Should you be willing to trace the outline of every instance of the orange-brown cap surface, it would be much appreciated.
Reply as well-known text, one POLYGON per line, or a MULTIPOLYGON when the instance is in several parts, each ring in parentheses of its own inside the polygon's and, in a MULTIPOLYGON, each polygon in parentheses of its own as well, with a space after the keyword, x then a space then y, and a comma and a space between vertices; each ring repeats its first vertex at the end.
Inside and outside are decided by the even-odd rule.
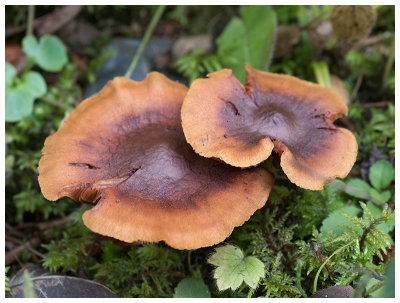
POLYGON ((301 187, 316 190, 337 177, 345 177, 351 169, 356 159, 357 151, 357 143, 352 133, 345 129, 336 127, 332 122, 347 113, 347 107, 339 95, 330 89, 286 75, 281 75, 255 70, 246 65, 247 79, 245 87, 234 77, 231 70, 225 69, 209 74, 207 79, 199 79, 194 81, 184 100, 181 113, 183 130, 186 138, 196 152, 202 156, 217 158, 235 167, 247 167, 256 165, 268 158, 273 150, 281 155, 281 167, 291 181, 301 187))
POLYGON ((39 165, 39 182, 44 196, 51 201, 66 196, 78 201, 90 203, 96 205, 84 213, 83 218, 85 225, 95 232, 127 242, 142 241, 155 242, 164 241, 171 246, 180 249, 193 249, 219 243, 229 236, 235 226, 242 225, 254 212, 266 203, 274 178, 267 172, 259 168, 243 170, 198 156, 186 141, 181 127, 180 110, 187 88, 183 85, 170 80, 157 72, 149 74, 143 82, 137 82, 124 78, 116 78, 108 83, 98 94, 82 102, 70 115, 55 134, 47 138, 39 165))

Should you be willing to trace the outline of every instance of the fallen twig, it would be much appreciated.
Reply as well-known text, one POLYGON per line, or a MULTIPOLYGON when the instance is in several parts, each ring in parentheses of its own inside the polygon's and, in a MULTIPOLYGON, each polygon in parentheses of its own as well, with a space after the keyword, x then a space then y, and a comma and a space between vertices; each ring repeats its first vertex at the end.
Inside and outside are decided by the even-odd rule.
POLYGON ((5 255, 5 264, 6 266, 12 263, 15 259, 19 257, 19 255, 23 253, 26 249, 33 248, 37 247, 41 242, 39 238, 34 238, 29 241, 8 252, 5 255))
MULTIPOLYGON (((67 23, 75 17, 81 10, 83 6, 75 5, 69 5, 34 20, 32 28, 35 28, 39 36, 46 34, 50 34, 55 32, 61 28, 67 23)), ((5 29, 5 38, 21 33, 28 27, 25 25, 14 27, 5 29)))
POLYGON ((362 107, 366 108, 377 107, 381 108, 382 107, 387 107, 389 103, 394 103, 390 101, 379 101, 381 102, 376 102, 366 103, 362 104, 362 107))
POLYGON ((384 33, 379 35, 368 37, 359 41, 355 46, 354 49, 359 49, 364 47, 368 45, 380 43, 381 42, 392 38, 395 36, 391 33, 386 33, 386 32, 384 33))

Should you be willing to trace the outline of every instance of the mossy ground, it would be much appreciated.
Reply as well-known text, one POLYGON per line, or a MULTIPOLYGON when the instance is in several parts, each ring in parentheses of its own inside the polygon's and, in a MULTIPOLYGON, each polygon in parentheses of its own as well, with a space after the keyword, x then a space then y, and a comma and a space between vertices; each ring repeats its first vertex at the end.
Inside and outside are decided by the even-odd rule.
MULTIPOLYGON (((372 184, 381 181, 369 177, 370 168, 377 160, 385 159, 393 166, 395 158, 394 125, 394 6, 376 6, 377 18, 366 45, 344 52, 339 51, 335 39, 325 41, 320 47, 313 44, 311 32, 314 24, 329 18, 333 6, 273 6, 279 25, 297 25, 301 31, 298 42, 291 46, 285 55, 272 59, 269 71, 291 74, 315 83, 317 72, 311 62, 325 62, 329 73, 338 76, 350 93, 349 116, 339 120, 338 124, 353 130, 359 145, 357 161, 348 177, 340 185, 330 184, 321 191, 304 190, 289 182, 272 157, 262 165, 274 172, 276 181, 266 205, 255 213, 243 226, 237 228, 224 242, 240 247, 246 255, 255 256, 265 264, 265 277, 260 280, 257 289, 248 288, 245 283, 237 290, 218 291, 213 276, 214 267, 206 261, 213 252, 213 247, 189 251, 174 250, 163 243, 153 244, 140 243, 129 245, 94 234, 83 225, 81 218, 82 206, 68 199, 52 202, 46 201, 41 194, 37 181, 37 165, 45 138, 58 128, 67 111, 79 100, 82 88, 93 79, 94 72, 104 61, 99 50, 113 35, 141 38, 155 7, 87 6, 82 10, 81 17, 104 30, 86 49, 81 59, 88 63, 82 68, 70 53, 70 60, 63 70, 55 76, 47 75, 49 90, 45 100, 36 100, 32 115, 16 123, 6 123, 6 180, 6 252, 34 238, 39 238, 41 244, 34 249, 25 251, 11 263, 7 274, 8 278, 26 263, 33 262, 53 272, 85 277, 102 283, 123 297, 172 297, 179 282, 188 277, 201 278, 209 288, 212 297, 306 297, 313 294, 315 282, 317 290, 333 285, 352 285, 359 296, 384 295, 391 292, 376 291, 390 270, 386 267, 394 240, 394 179, 384 188, 376 188, 372 184), (375 190, 380 195, 374 201, 353 193, 353 187, 369 192, 375 190), (128 24, 132 20, 137 20, 139 30, 135 32, 121 26, 128 24), (361 178, 369 187, 355 185, 361 178)), ((154 35, 169 35, 174 38, 185 35, 204 34, 209 20, 215 20, 215 26, 207 29, 215 41, 232 18, 239 15, 240 7, 214 7, 170 6, 166 11, 154 35), (165 27, 171 28, 166 34, 165 27)), ((203 76, 215 67, 223 64, 215 51, 191 53, 177 63, 169 62, 170 72, 192 79, 203 76)), ((6 27, 18 26, 25 23, 26 7, 9 5, 6 9, 6 27)), ((45 6, 37 9, 38 16, 50 12, 58 7, 45 6)), ((6 40, 18 43, 20 35, 6 40)))

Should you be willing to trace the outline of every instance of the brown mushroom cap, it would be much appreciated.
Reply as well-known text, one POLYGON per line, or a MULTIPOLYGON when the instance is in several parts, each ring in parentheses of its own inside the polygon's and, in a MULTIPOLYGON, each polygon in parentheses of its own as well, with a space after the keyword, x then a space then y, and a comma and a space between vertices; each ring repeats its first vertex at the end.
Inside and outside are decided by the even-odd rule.
POLYGON ((258 71, 246 66, 247 79, 245 87, 234 77, 231 70, 225 69, 209 74, 207 79, 199 79, 194 81, 184 100, 181 113, 183 130, 186 138, 196 152, 202 156, 218 158, 231 165, 239 167, 247 167, 256 165, 268 158, 273 150, 281 155, 281 167, 291 181, 301 187, 314 190, 322 189, 323 185, 331 181, 336 177, 346 177, 355 162, 358 148, 354 136, 346 129, 336 127, 332 122, 347 113, 347 107, 339 95, 332 90, 291 76, 258 71))
POLYGON ((46 139, 39 165, 39 182, 44 196, 51 201, 66 196, 78 201, 96 204, 93 208, 84 213, 83 218, 85 225, 95 232, 127 242, 142 241, 157 242, 163 240, 171 246, 180 249, 193 249, 219 243, 229 236, 235 226, 242 225, 254 212, 266 203, 274 178, 267 172, 259 168, 243 170, 198 156, 185 140, 180 122, 180 110, 187 88, 183 85, 170 80, 157 72, 149 74, 143 82, 137 82, 124 78, 116 78, 108 83, 98 94, 82 102, 70 115, 55 134, 46 139))

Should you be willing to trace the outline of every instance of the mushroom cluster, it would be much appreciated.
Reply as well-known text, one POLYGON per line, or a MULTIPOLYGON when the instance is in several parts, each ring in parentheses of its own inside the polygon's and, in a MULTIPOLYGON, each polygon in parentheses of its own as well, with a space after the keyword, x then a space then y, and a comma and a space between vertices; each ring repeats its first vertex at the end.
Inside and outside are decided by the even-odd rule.
POLYGON ((158 72, 152 72, 141 82, 119 77, 111 81, 96 95, 82 102, 63 123, 57 132, 46 139, 39 164, 39 182, 43 195, 49 200, 56 200, 65 196, 81 202, 90 203, 95 206, 83 214, 83 223, 95 232, 127 242, 142 241, 154 242, 163 241, 177 249, 194 249, 219 243, 229 236, 234 227, 241 225, 258 209, 265 204, 273 183, 272 175, 261 168, 240 169, 197 155, 186 141, 182 130, 180 115, 183 100, 188 87, 170 80, 158 72))
POLYGON ((355 161, 357 145, 353 135, 345 129, 336 127, 332 121, 347 113, 347 108, 342 99, 331 90, 291 77, 257 71, 247 66, 247 82, 244 87, 227 69, 210 74, 208 79, 197 79, 190 88, 169 79, 157 72, 151 72, 141 83, 120 76, 109 82, 98 94, 83 101, 66 119, 56 133, 46 139, 39 164, 39 182, 43 195, 51 201, 64 197, 95 205, 83 214, 84 224, 95 232, 131 243, 137 241, 155 242, 162 241, 177 249, 194 249, 217 244, 230 235, 234 227, 241 225, 258 209, 266 203, 274 180, 272 175, 261 167, 252 167, 264 160, 275 150, 281 157, 281 166, 291 181, 304 188, 319 189, 334 178, 347 175, 355 161))
POLYGON ((182 108, 182 124, 186 139, 197 153, 205 157, 217 158, 231 165, 244 168, 256 165, 265 160, 275 151, 281 158, 281 167, 291 181, 302 188, 318 190, 335 178, 347 176, 355 161, 358 147, 354 135, 346 129, 334 126, 333 121, 347 113, 348 109, 343 99, 333 90, 286 75, 280 75, 256 70, 246 65, 247 79, 244 87, 234 76, 231 70, 225 69, 209 74, 207 79, 198 79, 193 82, 184 100, 182 108))

